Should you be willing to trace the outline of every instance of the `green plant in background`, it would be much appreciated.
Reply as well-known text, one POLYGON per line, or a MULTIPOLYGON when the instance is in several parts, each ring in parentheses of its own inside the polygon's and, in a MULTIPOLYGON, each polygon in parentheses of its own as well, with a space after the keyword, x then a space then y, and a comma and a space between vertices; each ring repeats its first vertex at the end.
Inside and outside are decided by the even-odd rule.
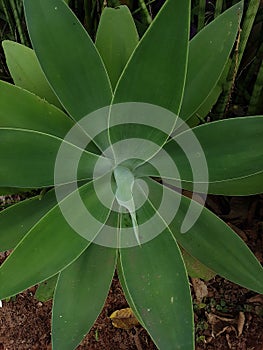
MULTIPOLYGON (((237 41, 234 55, 229 65, 226 78, 224 78, 224 82, 222 86, 222 93, 216 107, 216 113, 222 117, 224 113, 229 107, 230 102, 232 97, 238 72, 241 62, 243 56, 246 48, 248 39, 251 32, 254 21, 260 4, 260 0, 253 0, 248 2, 247 7, 242 25, 242 31, 240 30, 237 41)), ((248 101, 251 107, 251 102, 256 106, 259 101, 255 102, 255 97, 256 93, 254 91, 251 97, 252 101, 248 101)), ((259 70, 258 75, 260 79, 261 74, 259 70)), ((255 86, 256 90, 258 85, 256 82, 255 86)), ((253 112, 250 107, 251 112, 253 112)), ((260 51, 260 45, 259 48, 260 51)))
POLYGON ((29 42, 24 26, 23 6, 23 2, 20 0, 2 0, 0 7, 0 11, 1 17, 5 22, 6 20, 6 25, 8 26, 10 34, 10 36, 13 40, 17 40, 23 44, 27 45, 29 42))
MULTIPOLYGON (((204 120, 213 107, 212 113, 209 115, 215 120, 223 118, 233 112, 237 115, 245 115, 245 113, 256 115, 262 112, 262 68, 260 68, 262 64, 262 21, 263 7, 260 3, 260 0, 246 0, 244 3, 244 14, 239 33, 239 38, 218 83, 210 93, 208 97, 195 113, 191 120, 191 125, 197 125, 204 120)), ((13 40, 29 45, 29 41, 25 26, 24 13, 22 5, 22 0, 3 0, 0 4, 0 18, 3 22, 1 38, 13 40)), ((195 0, 191 2, 191 35, 200 30, 208 23, 228 7, 235 4, 237 1, 216 0, 211 2, 207 0, 195 0)), ((92 39, 95 39, 100 16, 104 6, 103 1, 85 0, 64 0, 75 13, 88 32, 92 39)), ((143 0, 138 3, 131 0, 127 1, 109 0, 106 6, 115 7, 124 4, 128 6, 134 18, 138 32, 141 37, 153 19, 149 15, 155 16, 161 4, 154 1, 144 2, 143 0)), ((0 49, 0 57, 3 68, 0 72, 2 79, 9 81, 8 75, 5 71, 4 58, 0 49)))
POLYGON ((93 324, 103 306, 116 267, 127 300, 141 324, 149 333, 159 349, 194 349, 193 315, 186 265, 190 274, 204 278, 215 272, 236 283, 258 292, 263 292, 263 271, 259 263, 245 244, 225 223, 201 205, 178 193, 179 186, 192 191, 202 188, 209 193, 231 195, 248 195, 262 192, 262 116, 230 119, 206 124, 188 130, 185 124, 201 106, 219 81, 236 38, 242 11, 242 1, 220 15, 189 42, 190 1, 167 0, 143 37, 140 41, 131 15, 127 7, 104 8, 98 28, 95 45, 65 2, 58 0, 24 0, 28 28, 34 51, 14 42, 7 41, 3 44, 9 68, 16 86, 0 81, 0 182, 2 194, 8 188, 15 192, 17 188, 42 188, 41 195, 16 204, 0 213, 0 250, 15 249, 0 269, 0 299, 10 297, 35 284, 47 281, 47 290, 43 284, 39 293, 45 299, 51 295, 55 283, 52 323, 53 349, 74 349, 93 324), (200 150, 182 142, 194 136, 204 155, 209 173, 209 184, 199 176, 196 183, 192 168, 200 163, 200 150), (75 205, 80 197, 91 217, 89 222, 83 209, 75 205), (64 146, 67 157, 59 164, 59 155, 64 146), (118 241, 107 241, 109 227, 118 241), (154 216, 156 225, 144 226, 154 216), (95 243, 98 237, 105 238, 104 245, 95 243), (105 196, 111 200, 107 207, 101 199, 105 196), (117 147, 126 141, 133 147, 117 147), (165 154, 169 155, 171 167, 167 166, 165 154), (162 197, 167 201, 162 212, 162 197), (140 115, 133 115, 133 106, 140 115), (142 146, 137 149, 133 139, 142 146), (77 172, 74 163, 78 157, 77 172), (69 215, 74 222, 67 221, 69 215), (74 224, 81 230, 76 232, 74 224), (141 112, 151 110, 152 114, 141 112))
MULTIPOLYGON (((196 124, 204 120, 208 114, 212 109, 211 117, 216 120, 229 116, 232 111, 237 115, 245 115, 246 111, 250 114, 256 115, 262 112, 262 95, 263 93, 261 81, 261 72, 260 68, 262 60, 262 19, 263 7, 260 3, 260 0, 244 1, 244 15, 239 30, 237 39, 232 53, 224 70, 220 79, 215 87, 210 93, 208 97, 196 112, 192 118, 192 123, 196 124)), ((202 28, 212 17, 216 18, 226 7, 229 2, 222 0, 216 0, 214 5, 210 2, 201 0, 197 0, 192 2, 192 26, 193 30, 202 28)), ((236 2, 232 0, 232 5, 236 2)))

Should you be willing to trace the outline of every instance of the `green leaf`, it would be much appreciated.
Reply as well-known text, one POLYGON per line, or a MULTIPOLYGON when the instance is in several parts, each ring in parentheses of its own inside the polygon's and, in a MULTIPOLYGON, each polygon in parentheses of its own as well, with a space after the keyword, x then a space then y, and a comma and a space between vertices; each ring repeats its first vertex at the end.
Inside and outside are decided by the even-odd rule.
POLYGON ((59 209, 53 209, 30 231, 20 243, 9 257, 3 264, 0 269, 0 277, 1 285, 0 298, 3 299, 17 294, 33 285, 43 281, 54 275, 61 270, 77 257, 85 248, 89 243, 73 231, 59 211, 59 209))
POLYGON ((120 256, 118 256, 117 264, 118 278, 120 282, 122 289, 125 295, 125 299, 126 299, 134 314, 141 325, 145 328, 146 328, 142 319, 137 311, 136 307, 130 294, 127 287, 125 279, 123 273, 122 266, 121 268, 120 256))
POLYGON ((116 260, 116 249, 106 248, 92 243, 82 254, 77 260, 60 273, 57 286, 55 292, 52 319, 53 338, 52 347, 55 350, 59 349, 68 350, 75 349, 82 339, 92 326, 99 314, 103 306, 108 293, 115 268, 116 260))
POLYGON ((86 115, 93 111, 110 104, 112 94, 109 80, 101 59, 95 47, 87 33, 76 17, 65 3, 59 0, 24 0, 25 11, 28 29, 34 49, 42 69, 50 84, 64 107, 75 120, 79 120, 86 115))
MULTIPOLYGON (((175 137, 164 146, 164 149, 173 160, 179 170, 182 184, 178 181, 169 181, 172 185, 192 190, 194 165, 198 163, 200 158, 200 150, 198 150, 190 143, 193 139, 191 135, 192 131, 197 138, 205 157, 207 164, 209 176, 209 186, 208 193, 230 195, 246 195, 263 192, 263 172, 262 168, 263 144, 263 132, 262 128, 263 116, 253 116, 223 120, 205 124, 184 132, 175 137), (188 149, 183 150, 180 145, 185 144, 188 139, 190 140, 188 149)), ((151 161, 157 169, 162 169, 162 176, 167 179, 178 180, 178 177, 172 175, 171 167, 167 165, 164 167, 160 167, 164 160, 163 153, 158 153, 151 161)), ((159 176, 153 166, 146 164, 137 169, 137 175, 159 176)), ((199 185, 208 181, 200 179, 201 174, 199 174, 199 185)), ((200 187, 200 192, 202 191, 202 187, 200 187)))
POLYGON ((219 16, 213 21, 202 29, 190 42, 189 49, 189 56, 187 74, 183 101, 180 113, 180 118, 186 120, 198 109, 207 97, 218 81, 222 73, 235 41, 241 18, 243 9, 242 2, 239 2, 219 16))
POLYGON ((65 113, 33 94, 21 88, 2 81, 0 81, 0 127, 27 129, 50 134, 59 137, 64 138, 67 133, 73 126, 73 122, 65 113))
MULTIPOLYGON (((222 91, 222 87, 220 85, 216 85, 206 99, 194 114, 191 118, 195 117, 199 119, 200 122, 200 120, 204 121, 206 116, 207 116, 210 111, 217 101, 222 91)), ((188 124, 191 119, 188 119, 187 122, 188 124)), ((197 126, 199 123, 194 125, 192 126, 197 126)))
POLYGON ((74 191, 66 197, 66 193, 72 188, 62 188, 64 199, 57 205, 44 215, 17 246, 13 252, 0 268, 0 299, 14 295, 33 285, 43 281, 56 274, 76 259, 85 249, 89 245, 89 241, 93 240, 104 225, 108 218, 110 209, 102 206, 96 193, 103 193, 108 187, 104 177, 96 181, 96 192, 94 188, 95 183, 91 182, 81 187, 78 191, 74 191), (79 196, 81 196, 84 206, 80 208, 79 201, 79 196), (86 239, 82 238, 85 234, 86 239))
MULTIPOLYGON (((113 153, 117 163, 121 163, 121 158, 130 159, 139 159, 142 152, 142 159, 147 159, 157 152, 166 141, 169 135, 174 128, 181 103, 185 80, 188 51, 190 0, 181 2, 172 0, 167 0, 135 49, 122 74, 117 84, 113 100, 113 106, 111 110, 109 122, 109 135, 111 144, 114 145, 113 153), (152 141, 158 139, 158 146, 153 147, 154 143, 142 144, 145 139, 152 141), (133 138, 126 147, 121 141, 125 142, 131 133, 133 138), (141 138, 141 142, 136 142, 136 137, 141 138), (160 127, 160 115, 163 120, 160 127), (134 152, 139 148, 139 153, 134 152), (122 125, 118 130, 118 124, 122 125)), ((133 167, 132 160, 127 166, 133 167)))
POLYGON ((50 191, 41 199, 39 196, 20 202, 0 212, 0 225, 1 229, 0 240, 0 251, 4 251, 9 249, 13 249, 31 228, 57 203, 55 193, 54 191, 50 191))
POLYGON ((61 111, 38 97, 18 87, 4 82, 0 82, 0 87, 1 91, 0 98, 0 132, 1 136, 0 141, 1 146, 0 151, 1 166, 0 181, 1 186, 14 187, 36 187, 49 186, 54 184, 54 169, 58 151, 63 145, 65 150, 63 164, 61 164, 61 174, 63 179, 57 179, 57 184, 70 181, 74 178, 74 170, 72 165, 82 153, 81 160, 79 166, 79 175, 81 179, 90 178, 93 176, 94 163, 99 159, 99 156, 93 154, 82 150, 91 141, 83 130, 77 125, 73 128, 73 121, 61 111), (71 129, 70 140, 68 136, 62 145, 62 140, 71 129), (16 103, 12 103, 15 99, 16 103), (76 146, 80 144, 80 148, 76 146))
POLYGON ((263 189, 263 171, 241 178, 230 179, 225 182, 219 183, 213 183, 209 184, 209 193, 214 194, 219 194, 236 196, 243 195, 250 195, 262 193, 263 189))
MULTIPOLYGON (((58 166, 57 159, 59 149, 63 140, 47 133, 42 133, 30 130, 9 128, 0 128, 0 161, 1 165, 0 180, 1 186, 14 187, 27 187, 31 188, 52 186, 54 183, 54 173, 55 165, 60 167, 59 175, 56 176, 56 184, 62 184, 78 180, 92 179, 93 175, 94 167, 99 158, 99 156, 84 150, 68 142, 63 142, 65 151, 64 158, 60 160, 58 166), (78 177, 76 178, 75 169, 73 166, 80 157, 78 172, 78 177)), ((105 165, 110 163, 105 158, 105 165)))
POLYGON ((62 107, 56 96, 50 87, 46 78, 42 71, 36 56, 33 50, 21 44, 14 42, 15 41, 4 40, 2 44, 4 51, 6 59, 7 65, 11 74, 13 80, 16 85, 25 89, 35 94, 60 108, 62 107))
POLYGON ((125 102, 140 102, 149 103, 163 107, 177 114, 180 108, 184 86, 186 73, 188 49, 189 28, 190 4, 190 0, 181 1, 167 0, 136 48, 127 65, 116 88, 114 99, 114 103, 125 102))
POLYGON ((103 11, 100 20, 96 36, 96 46, 103 60, 109 76, 113 91, 127 62, 138 43, 139 39, 136 27, 131 14, 127 6, 120 6, 115 8, 106 7, 103 11))
MULTIPOLYGON (((231 60, 230 58, 229 58, 220 77, 215 86, 209 93, 209 94, 196 111, 192 116, 192 119, 204 120, 206 119, 204 119, 208 114, 217 101, 223 89, 223 86, 227 78, 228 73, 230 68, 231 60)), ((190 127, 193 127, 198 125, 200 124, 199 122, 195 124, 190 127)), ((191 119, 188 119, 187 122, 188 126, 191 119)))
POLYGON ((169 350, 170 349, 182 349, 189 350, 194 348, 193 341, 193 320, 191 300, 188 280, 182 258, 178 247, 170 231, 166 230, 157 237, 141 246, 125 249, 121 249, 120 256, 121 266, 126 287, 124 290, 128 291, 128 300, 132 298, 132 308, 136 307, 135 314, 139 314, 139 320, 143 319, 143 324, 159 349, 169 350))
POLYGON ((55 275, 47 280, 42 282, 38 287, 36 292, 34 296, 36 299, 42 302, 45 302, 53 298, 54 291, 57 283, 58 277, 58 275, 55 275))
POLYGON ((145 179, 149 188, 150 200, 155 208, 159 207, 160 194, 165 195, 166 201, 165 210, 162 214, 163 219, 167 221, 166 216, 173 213, 173 219, 169 225, 179 244, 191 255, 215 272, 231 281, 254 291, 261 293, 263 292, 263 269, 259 262, 243 241, 231 228, 215 215, 207 209, 203 207, 198 203, 189 199, 166 187, 161 188, 161 185, 154 181, 145 179), (182 234, 182 228, 188 226, 188 232, 184 229, 182 234), (180 204, 179 209, 175 212, 174 208, 180 204))
MULTIPOLYGON (((247 195, 251 194, 251 186, 258 193, 263 192, 263 171, 262 167, 263 145, 263 130, 262 128, 263 116, 254 117, 236 118, 206 124, 192 129, 196 136, 204 152, 208 167, 209 175, 209 193, 232 195, 247 195)), ((182 174, 183 180, 190 181, 190 173, 187 178, 182 174)), ((180 171, 184 165, 180 164, 180 171)), ((193 154, 196 150, 192 150, 193 154)))

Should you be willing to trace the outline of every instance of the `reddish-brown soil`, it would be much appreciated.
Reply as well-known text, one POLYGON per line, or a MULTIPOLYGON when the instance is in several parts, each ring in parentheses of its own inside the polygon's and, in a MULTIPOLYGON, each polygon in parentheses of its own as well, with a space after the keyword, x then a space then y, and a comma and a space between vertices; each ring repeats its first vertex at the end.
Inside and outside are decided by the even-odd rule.
MULTIPOLYGON (((208 290, 208 294, 201 303, 196 301, 194 291, 193 296, 195 313, 196 335, 196 350, 263 350, 263 296, 245 289, 217 276, 206 283, 208 290)), ((5 303, 0 310, 0 350, 51 350, 50 322, 52 301, 42 303, 33 298, 36 288, 34 287, 5 303)), ((103 310, 89 333, 78 348, 78 350, 119 350, 123 349, 134 350, 157 349, 146 332, 140 326, 130 330, 116 329, 111 323, 109 316, 114 311, 128 306, 117 278, 115 276, 103 310)), ((215 211, 229 223, 246 242, 253 251, 262 264, 263 260, 263 196, 254 196, 247 198, 239 198, 209 197, 208 206, 215 211)), ((1 260, 3 261, 5 257, 2 253, 1 260)))

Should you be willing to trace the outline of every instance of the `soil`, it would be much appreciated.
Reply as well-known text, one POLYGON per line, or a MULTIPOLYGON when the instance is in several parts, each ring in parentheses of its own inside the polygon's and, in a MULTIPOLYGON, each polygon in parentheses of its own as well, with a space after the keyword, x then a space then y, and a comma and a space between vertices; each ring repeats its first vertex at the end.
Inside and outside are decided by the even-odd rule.
MULTIPOLYGON (((199 280, 202 286, 207 288, 205 296, 197 299, 197 290, 192 287, 195 315, 196 337, 196 350, 224 350, 228 349, 243 350, 263 350, 263 296, 236 285, 216 275, 212 280, 206 282, 199 280)), ((50 327, 52 301, 40 302, 34 298, 36 286, 3 303, 3 307, 0 310, 0 350, 51 350, 51 325, 50 327)), ((130 330, 114 328, 109 317, 113 311, 128 307, 127 303, 116 275, 115 275, 104 307, 95 324, 79 346, 77 350, 153 350, 157 349, 144 329, 140 325, 130 330)), ((262 264, 263 260, 263 195, 247 197, 228 197, 210 196, 206 205, 224 219, 240 236, 249 246, 262 264)), ((0 258, 2 262, 9 253, 2 253, 0 258)), ((189 279, 192 286, 196 286, 196 281, 189 279)))

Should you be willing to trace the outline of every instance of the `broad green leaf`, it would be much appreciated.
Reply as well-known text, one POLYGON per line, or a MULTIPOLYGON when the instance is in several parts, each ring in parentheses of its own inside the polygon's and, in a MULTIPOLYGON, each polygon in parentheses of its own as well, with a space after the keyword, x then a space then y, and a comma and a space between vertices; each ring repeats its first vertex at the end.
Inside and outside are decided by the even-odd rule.
POLYGON ((6 59, 7 65, 11 74, 13 80, 16 85, 21 87, 35 94, 60 108, 62 107, 56 96, 50 87, 46 78, 42 71, 36 56, 33 50, 21 44, 17 43, 13 41, 5 40, 2 44, 4 51, 6 59))
POLYGON ((9 257, 0 268, 0 278, 1 284, 0 297, 1 299, 15 295, 35 284, 43 281, 56 274, 65 267, 72 261, 77 258, 80 253, 86 248, 88 242, 73 231, 59 211, 59 209, 53 209, 30 231, 20 243, 9 257))
POLYGON ((39 196, 34 197, 24 201, 18 203, 0 212, 0 225, 1 229, 0 238, 0 251, 4 251, 9 249, 13 249, 31 228, 54 206, 56 205, 56 197, 54 191, 50 191, 42 198, 39 196))
POLYGON ((166 222, 166 216, 174 211, 173 218, 169 226, 180 245, 191 255, 197 259, 216 273, 235 283, 260 293, 263 293, 263 269, 257 259, 237 234, 226 224, 219 218, 207 209, 202 207, 199 203, 192 201, 187 197, 182 196, 176 192, 166 187, 161 187, 161 185, 154 181, 145 179, 149 188, 150 200, 154 207, 158 209, 161 194, 165 195, 166 200, 165 204, 166 211, 163 211, 162 216, 166 222), (186 223, 189 229, 186 233, 182 233, 182 228, 186 223), (180 203, 179 209, 177 211, 173 208, 180 203), (199 215, 198 219, 194 220, 195 212, 199 215), (188 210, 191 202, 192 207, 190 213, 188 210))
POLYGON ((25 11, 28 29, 34 49, 42 69, 50 84, 64 107, 75 120, 79 120, 83 117, 91 112, 109 104, 112 98, 112 94, 109 80, 101 59, 95 47, 87 33, 80 23, 77 18, 63 1, 59 0, 24 0, 25 11))
POLYGON ((128 290, 125 279, 123 273, 122 266, 121 268, 120 256, 118 256, 117 265, 118 278, 119 280, 127 301, 137 319, 144 328, 146 328, 142 319, 137 311, 136 307, 132 298, 128 290))
MULTIPOLYGON (((193 115, 192 118, 195 117, 203 121, 205 120, 205 118, 211 110, 212 108, 215 104, 222 91, 222 90, 221 86, 217 85, 216 85, 207 98, 193 115)), ((187 122, 188 124, 191 119, 188 119, 187 122)), ((192 126, 196 126, 199 124, 196 124, 192 126)))
POLYGON ((34 95, 11 84, 0 82, 0 88, 2 93, 0 95, 0 131, 1 137, 0 141, 1 145, 0 153, 1 165, 0 180, 1 186, 18 187, 36 187, 49 186, 54 184, 54 169, 57 153, 65 136, 69 130, 72 130, 70 139, 64 142, 68 147, 62 167, 61 173, 63 178, 62 181, 57 183, 72 181, 72 173, 76 169, 72 169, 72 162, 82 153, 82 160, 79 165, 79 176, 83 179, 92 177, 94 161, 98 160, 98 156, 90 153, 87 159, 87 153, 76 146, 68 146, 70 141, 75 145, 79 145, 84 148, 90 139, 80 127, 76 126, 72 129, 74 123, 63 112, 34 95), (87 170, 90 169, 91 173, 87 176, 87 170), (13 100, 17 101, 14 105, 13 100))
POLYGON ((72 120, 64 113, 60 110, 41 99, 37 96, 21 88, 2 81, 0 81, 0 127, 27 129, 46 133, 63 138, 72 127, 74 125, 72 120))
MULTIPOLYGON (((12 187, 45 187, 54 185, 54 171, 57 159, 57 154, 62 143, 62 139, 46 133, 37 132, 32 130, 9 128, 0 128, 0 161, 1 165, 0 178, 0 182, 1 186, 12 187)), ((60 169, 59 174, 56 178, 56 184, 62 184, 78 180, 92 179, 93 175, 94 167, 99 158, 99 156, 84 150, 66 141, 63 142, 64 148, 64 158, 60 160, 59 165, 60 169), (78 165, 75 161, 81 158, 79 165, 77 178, 73 164, 78 165)), ((109 163, 105 158, 105 162, 106 168, 109 163)))
POLYGON ((223 71, 229 55, 234 44, 242 15, 243 3, 239 2, 219 16, 213 21, 202 29, 190 42, 189 49, 189 56, 187 74, 183 100, 179 118, 186 120, 198 109, 214 87, 218 81, 223 71))
POLYGON ((231 179, 221 183, 213 183, 209 184, 209 193, 214 194, 219 194, 236 196, 245 195, 250 195, 262 193, 263 189, 263 171, 258 172, 258 173, 244 177, 240 178, 231 179))
POLYGON ((190 4, 190 0, 181 1, 167 0, 157 15, 149 28, 139 43, 125 68, 116 88, 114 99, 114 103, 125 102, 141 102, 154 104, 168 109, 178 115, 181 103, 185 80, 187 63, 189 30, 190 4))
MULTIPOLYGON (((206 160, 209 174, 209 193, 231 195, 246 195, 263 192, 263 171, 262 167, 263 147, 263 127, 262 129, 263 116, 248 117, 236 118, 218 121, 201 125, 178 135, 164 146, 164 149, 174 161, 179 170, 182 185, 177 181, 171 181, 176 186, 181 186, 186 189, 191 189, 195 168, 190 167, 197 163, 201 153, 193 147, 189 147, 184 151, 178 144, 182 144, 182 140, 192 140, 191 132, 193 132, 197 138, 202 149, 206 160), (192 164, 189 164, 187 157, 191 156, 192 164)), ((136 170, 138 175, 158 176, 155 169, 146 164, 136 170)), ((167 166, 161 170, 164 178, 178 180, 172 173, 170 168, 167 166)), ((159 153, 151 161, 158 170, 163 162, 163 154, 159 153)))
POLYGON ((100 20, 96 36, 96 46, 103 60, 109 76, 113 91, 127 62, 139 41, 137 30, 131 14, 127 6, 120 6, 115 8, 106 7, 103 11, 100 20))
POLYGON ((39 283, 58 273, 66 267, 80 255, 90 243, 88 239, 93 240, 104 225, 108 218, 110 209, 102 206, 96 194, 102 192, 108 187, 103 178, 96 181, 96 193, 94 188, 95 183, 91 182, 81 187, 79 191, 74 191, 48 212, 38 222, 27 234, 0 268, 0 300, 16 294, 35 284, 39 283), (80 208, 79 201, 79 195, 81 196, 84 206, 80 208), (86 239, 82 238, 86 234, 86 239), (91 215, 93 220, 90 219, 91 215))
POLYGON ((116 258, 116 249, 108 248, 95 244, 91 244, 82 254, 77 260, 60 273, 55 292, 52 319, 52 326, 53 334, 52 349, 57 350, 70 350, 75 349, 82 339, 92 326, 99 314, 103 306, 109 290, 115 268, 116 258))
MULTIPOLYGON (((258 193, 263 192, 263 169, 262 165, 263 153, 263 127, 262 129, 263 115, 257 117, 235 118, 206 124, 192 129, 198 139, 203 150, 206 158, 209 174, 209 193, 232 195, 244 195, 251 194, 251 186, 258 193)), ((190 174, 187 179, 182 173, 183 180, 190 180, 190 174)), ((180 165, 181 170, 184 165, 180 165)))
POLYGON ((193 321, 192 308, 188 280, 182 258, 178 247, 175 240, 169 231, 166 230, 157 237, 141 246, 125 249, 121 249, 120 256, 121 266, 126 287, 124 290, 128 291, 128 300, 132 298, 132 303, 131 307, 136 307, 135 314, 139 314, 139 320, 143 319, 143 324, 159 349, 167 350, 172 349, 182 349, 189 350, 194 348, 193 341, 193 321))
POLYGON ((55 288, 57 283, 58 275, 55 275, 47 280, 42 282, 38 287, 34 295, 34 297, 38 300, 42 302, 45 302, 53 298, 55 288))
MULTIPOLYGON (((111 110, 109 122, 110 128, 109 132, 110 142, 115 145, 113 150, 117 163, 121 162, 122 154, 127 159, 135 158, 140 159, 140 154, 144 152, 142 159, 147 159, 157 152, 166 141, 169 135, 174 128, 181 103, 185 80, 188 52, 190 0, 181 2, 172 0, 167 0, 135 49, 128 62, 117 84, 113 99, 114 106, 111 110), (135 140, 138 134, 144 134, 139 138, 143 140, 151 138, 151 142, 157 137, 159 147, 152 148, 153 143, 143 144, 135 140), (125 140, 130 132, 132 127, 134 143, 123 145, 121 141, 125 140), (139 156, 131 156, 130 152, 134 152, 139 148, 139 156), (120 134, 114 126, 122 124, 120 134), (123 149, 129 153, 124 155, 123 149)), ((128 164, 129 168, 134 165, 128 164)))
MULTIPOLYGON (((188 119, 187 122, 188 126, 191 119, 205 120, 204 119, 208 114, 217 101, 223 89, 223 86, 227 78, 231 63, 232 62, 230 58, 229 58, 219 79, 217 83, 213 89, 209 92, 209 94, 196 111, 192 116, 192 118, 188 119)), ((195 124, 189 126, 192 127, 199 125, 199 123, 195 124)))
MULTIPOLYGON (((85 149, 87 141, 90 141, 87 133, 88 126, 90 125, 90 118, 88 123, 85 121, 81 126, 73 123, 72 119, 62 111, 31 93, 16 86, 0 81, 0 127, 10 127, 26 129, 47 133, 63 138, 70 132, 74 139, 73 143, 77 145, 81 144, 85 149), (16 104, 12 102, 16 100, 16 104)), ((94 148, 94 144, 90 142, 88 147, 89 150, 98 152, 98 148, 94 148)), ((107 108, 103 115, 99 113, 95 116, 107 118, 105 116, 107 108)), ((106 120, 103 120, 106 125, 106 120)))

